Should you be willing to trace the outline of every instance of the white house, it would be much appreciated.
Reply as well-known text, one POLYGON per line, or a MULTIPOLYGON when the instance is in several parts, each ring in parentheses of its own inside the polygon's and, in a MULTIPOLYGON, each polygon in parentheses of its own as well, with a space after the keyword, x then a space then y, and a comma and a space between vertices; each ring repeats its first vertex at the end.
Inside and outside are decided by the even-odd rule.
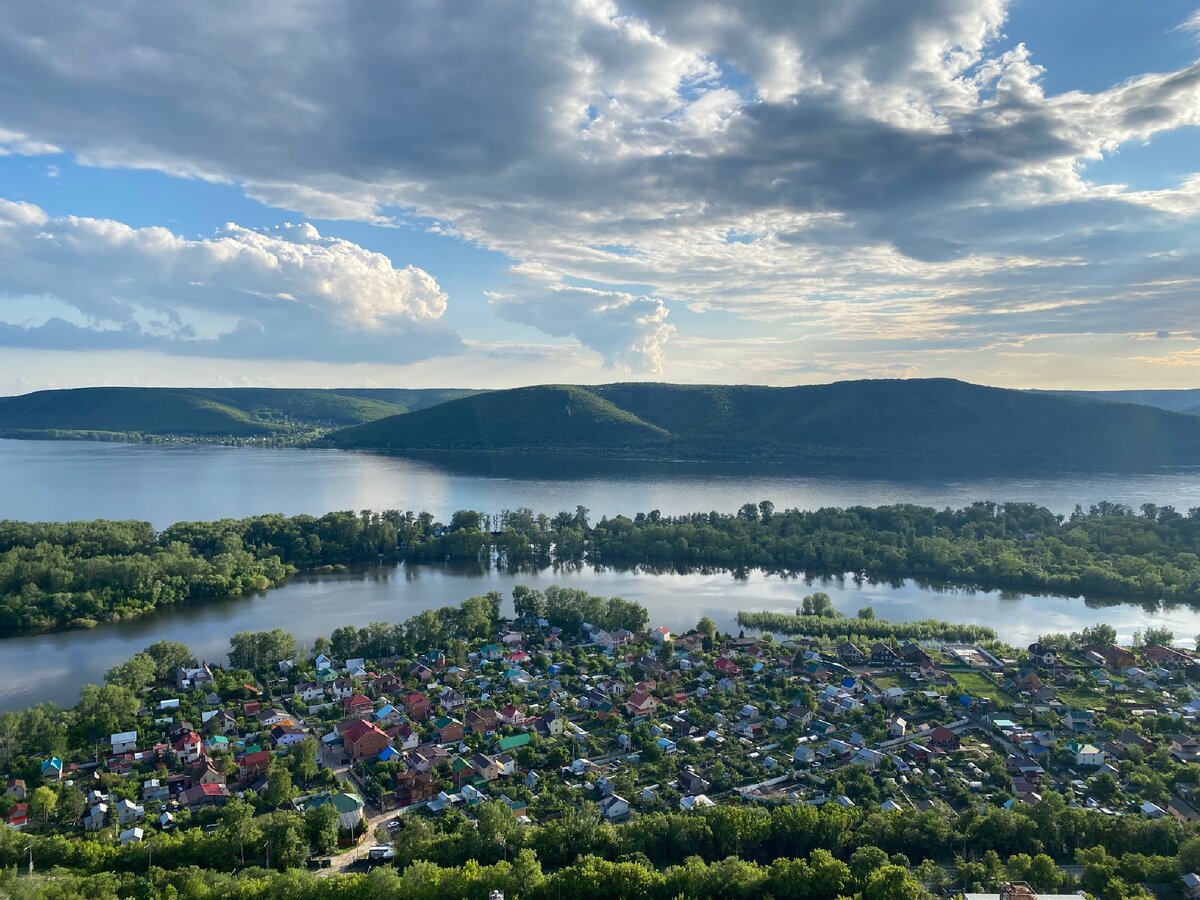
POLYGON ((693 796, 685 796, 680 799, 679 804, 679 808, 684 812, 713 807, 717 805, 704 794, 693 796))
POLYGON ((123 799, 116 804, 117 819, 118 823, 124 825, 130 824, 139 820, 144 816, 145 812, 144 807, 133 802, 127 799, 123 799))
POLYGON ((142 842, 145 833, 141 827, 133 827, 128 829, 121 831, 119 835, 119 844, 124 845, 136 842, 142 842))
POLYGON ((1067 748, 1075 755, 1076 765, 1085 766, 1098 766, 1103 764, 1105 759, 1104 751, 1097 747, 1089 743, 1080 744, 1072 742, 1067 748))
POLYGON ((612 794, 607 797, 599 804, 600 810, 605 819, 612 820, 619 819, 629 814, 630 808, 628 802, 617 794, 612 794))
POLYGON ((135 730, 127 732, 112 734, 110 738, 112 753, 115 754, 129 752, 136 749, 138 734, 135 730))

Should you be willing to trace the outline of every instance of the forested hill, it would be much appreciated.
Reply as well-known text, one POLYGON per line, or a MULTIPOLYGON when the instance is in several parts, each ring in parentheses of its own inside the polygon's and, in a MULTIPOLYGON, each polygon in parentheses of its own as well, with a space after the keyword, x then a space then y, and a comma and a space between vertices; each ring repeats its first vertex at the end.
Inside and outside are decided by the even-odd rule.
POLYGON ((628 383, 589 387, 554 385, 489 392, 334 432, 325 441, 337 447, 406 450, 474 450, 710 460, 858 460, 1038 464, 1081 467, 1187 465, 1200 463, 1200 418, 1143 406, 979 386, 946 379, 866 380, 788 388, 628 383))
POLYGON ((0 397, 0 436, 36 437, 135 436, 170 436, 212 438, 247 438, 298 435, 345 427, 424 408, 472 393, 462 389, 318 389, 97 387, 38 392, 14 397, 0 397))

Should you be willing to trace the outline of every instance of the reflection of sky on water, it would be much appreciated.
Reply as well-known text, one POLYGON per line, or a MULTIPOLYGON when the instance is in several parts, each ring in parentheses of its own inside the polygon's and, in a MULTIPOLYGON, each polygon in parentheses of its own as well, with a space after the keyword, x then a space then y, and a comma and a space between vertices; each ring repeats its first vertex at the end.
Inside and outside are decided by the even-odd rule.
POLYGON ((1183 640, 1200 632, 1200 612, 1184 607, 1150 613, 1135 605, 1089 606, 1081 600, 956 590, 941 591, 906 582, 898 586, 863 584, 860 588, 851 581, 786 579, 754 572, 739 580, 727 573, 653 574, 614 570, 512 574, 495 570, 452 570, 438 565, 367 570, 363 572, 297 577, 285 587, 253 598, 182 609, 94 629, 0 641, 0 709, 22 706, 45 699, 73 704, 81 684, 102 679, 105 671, 158 639, 186 642, 198 656, 212 660, 222 659, 230 636, 238 631, 284 627, 305 643, 342 625, 401 621, 426 608, 458 604, 464 598, 497 589, 509 596, 514 583, 540 587, 555 583, 643 602, 651 611, 651 621, 679 631, 693 626, 701 616, 711 616, 723 630, 736 630, 734 618, 738 609, 793 611, 807 592, 826 590, 840 611, 852 615, 862 606, 873 605, 879 617, 895 620, 937 618, 986 624, 1012 643, 1027 643, 1046 631, 1071 631, 1099 622, 1111 623, 1125 640, 1148 624, 1166 624, 1183 640))

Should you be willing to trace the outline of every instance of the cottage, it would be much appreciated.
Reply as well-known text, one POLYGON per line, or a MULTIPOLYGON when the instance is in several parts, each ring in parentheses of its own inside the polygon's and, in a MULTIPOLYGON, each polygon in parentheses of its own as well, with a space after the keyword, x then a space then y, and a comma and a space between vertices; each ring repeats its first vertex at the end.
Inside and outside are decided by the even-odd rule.
POLYGON ((239 776, 243 779, 256 775, 266 775, 269 769, 271 755, 269 751, 262 750, 245 754, 238 759, 238 766, 239 776))
POLYGON ((1070 742, 1067 746, 1067 750, 1074 756, 1076 765, 1085 766, 1098 766, 1104 763, 1104 751, 1089 743, 1070 742))
POLYGON ((342 699, 343 716, 366 716, 372 714, 374 706, 373 702, 367 697, 360 693, 355 693, 342 699))
POLYGON ((426 720, 430 716, 431 703, 430 699, 424 694, 420 692, 412 692, 405 697, 403 702, 406 710, 411 719, 418 722, 426 720))
POLYGON ((110 738, 111 747, 111 751, 114 755, 129 752, 136 749, 138 734, 135 730, 134 731, 112 734, 110 738))
POLYGON ((116 808, 117 820, 119 824, 124 825, 130 824, 139 820, 144 817, 145 812, 144 807, 127 799, 122 799, 117 803, 116 808))
POLYGON ((621 819, 628 815, 630 810, 629 803, 623 798, 616 794, 610 794, 602 800, 599 806, 601 814, 607 821, 613 821, 621 819))
POLYGON ((654 715, 657 711, 659 702, 654 696, 643 691, 635 691, 627 699, 624 704, 625 711, 632 716, 654 715))
POLYGON ((6 795, 18 801, 22 801, 26 799, 27 793, 26 783, 23 779, 17 778, 10 778, 7 786, 6 795))
POLYGON ((960 744, 960 738, 956 733, 944 726, 939 726, 930 733, 929 740, 930 745, 938 750, 947 751, 959 750, 960 744))
POLYGON ((339 729, 347 753, 352 760, 358 760, 376 756, 384 750, 390 743, 388 735, 377 726, 362 719, 358 719, 339 729))

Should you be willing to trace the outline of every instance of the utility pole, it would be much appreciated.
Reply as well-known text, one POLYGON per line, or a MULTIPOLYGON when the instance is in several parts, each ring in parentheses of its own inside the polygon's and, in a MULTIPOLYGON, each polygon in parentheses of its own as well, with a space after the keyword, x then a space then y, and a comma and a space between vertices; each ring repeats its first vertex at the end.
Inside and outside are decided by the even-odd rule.
POLYGON ((33 849, 31 844, 24 849, 29 853, 28 870, 28 875, 32 877, 34 870, 33 849))

